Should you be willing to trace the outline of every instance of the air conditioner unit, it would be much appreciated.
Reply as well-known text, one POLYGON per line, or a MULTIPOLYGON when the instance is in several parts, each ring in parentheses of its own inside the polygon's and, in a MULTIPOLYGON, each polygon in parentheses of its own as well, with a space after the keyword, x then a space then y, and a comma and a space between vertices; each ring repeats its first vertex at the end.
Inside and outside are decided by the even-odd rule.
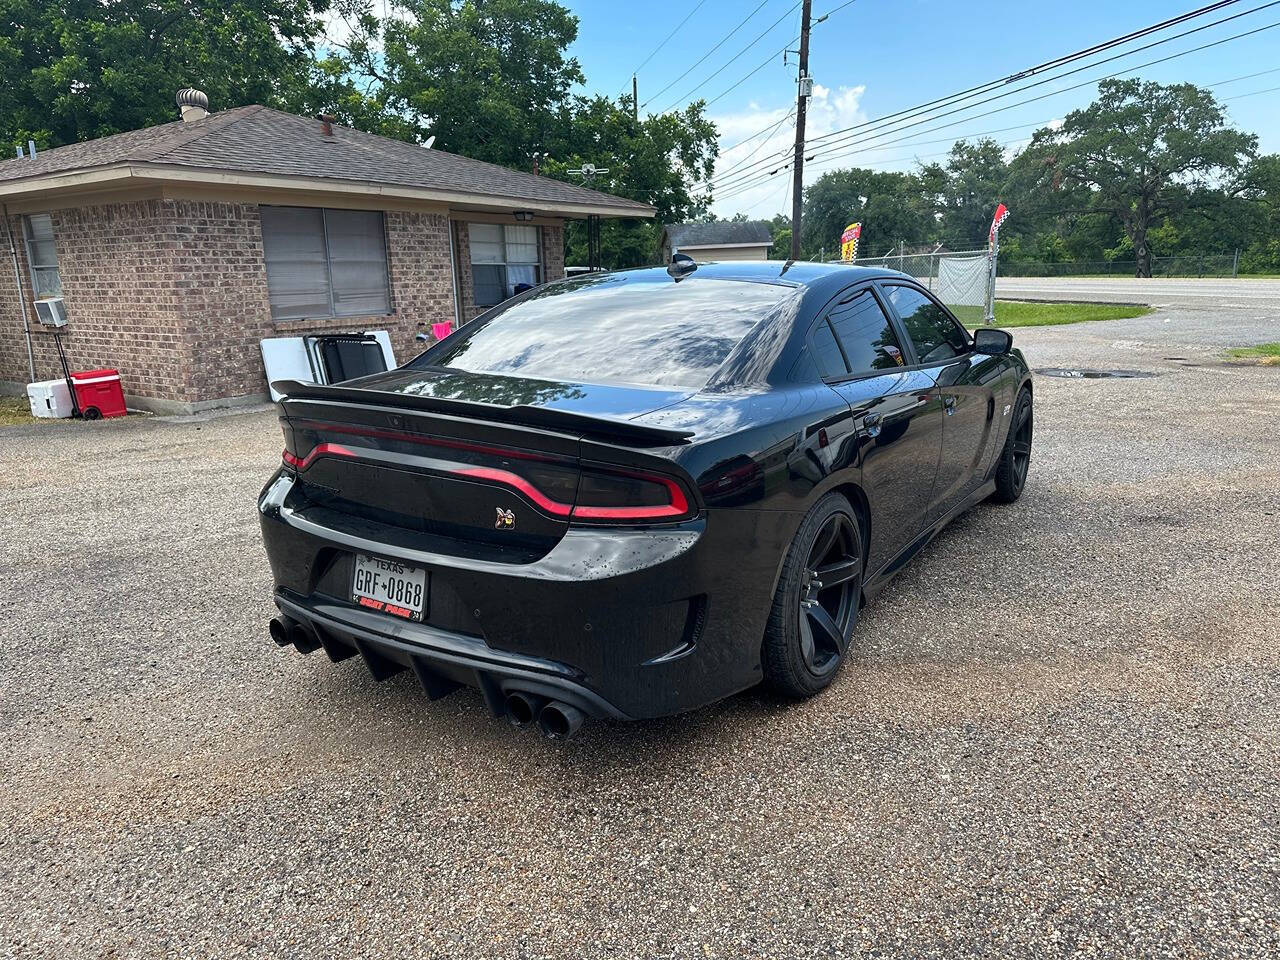
POLYGON ((67 316, 63 298, 59 297, 49 297, 35 300, 36 311, 39 322, 47 326, 60 327, 67 324, 67 316))

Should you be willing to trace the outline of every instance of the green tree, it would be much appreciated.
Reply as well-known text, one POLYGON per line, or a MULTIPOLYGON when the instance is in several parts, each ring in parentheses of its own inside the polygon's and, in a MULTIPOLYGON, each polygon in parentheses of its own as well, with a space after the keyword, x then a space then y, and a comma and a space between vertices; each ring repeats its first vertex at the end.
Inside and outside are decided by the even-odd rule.
POLYGON ((1271 272, 1280 271, 1280 154, 1271 154, 1259 157, 1250 164, 1242 179, 1241 198, 1249 204, 1257 225, 1242 258, 1242 270, 1271 272))
POLYGON ((982 139, 972 143, 962 140, 954 144, 945 165, 928 165, 921 170, 920 179, 925 190, 934 194, 933 204, 940 215, 941 240, 956 248, 980 245, 985 242, 994 210, 1004 197, 1004 190, 1009 174, 1002 145, 991 139, 982 139))
MULTIPOLYGON (((568 172, 587 163, 608 171, 585 185, 655 206, 656 220, 604 220, 601 225, 602 263, 613 268, 656 262, 661 223, 688 220, 706 212, 706 205, 688 186, 710 177, 717 151, 717 134, 700 101, 680 111, 635 118, 630 100, 572 95, 571 86, 585 82, 578 63, 566 51, 577 35, 578 19, 555 0, 397 0, 383 20, 368 0, 344 0, 341 6, 351 37, 336 56, 346 70, 327 65, 326 87, 341 118, 364 128, 418 142, 434 135, 436 148, 529 171, 537 155, 541 174, 581 184, 583 179, 568 172)), ((587 263, 585 223, 571 223, 566 235, 568 263, 587 263)))
MULTIPOLYGON (((571 104, 561 137, 553 143, 542 169, 547 175, 579 184, 583 180, 567 172, 588 162, 608 171, 587 184, 610 193, 653 205, 657 210, 654 220, 606 220, 601 223, 602 264, 614 268, 656 263, 662 224, 691 221, 706 212, 706 200, 692 191, 690 185, 710 177, 718 147, 715 127, 704 115, 701 101, 677 112, 634 118, 629 103, 598 96, 590 99, 578 97, 571 104)), ((587 263, 585 223, 572 223, 567 233, 568 263, 587 263)))
POLYGON ((34 139, 42 146, 56 146, 179 119, 174 97, 178 88, 193 86, 206 91, 215 110, 256 102, 285 107, 304 99, 317 63, 312 55, 328 0, 17 0, 0 0, 0 135, 7 144, 34 139))
POLYGON ((371 0, 344 0, 339 6, 351 35, 341 51, 357 89, 368 89, 386 117, 392 118, 418 141, 434 134, 439 149, 528 170, 535 152, 545 150, 564 134, 572 105, 571 86, 586 82, 577 61, 566 53, 577 36, 578 21, 568 9, 553 0, 398 0, 379 18, 371 0))
POLYGON ((1148 234, 1167 217, 1178 214, 1189 189, 1205 189, 1221 179, 1237 174, 1256 151, 1257 138, 1226 126, 1224 113, 1210 92, 1190 84, 1163 85, 1135 80, 1102 80, 1098 99, 1088 107, 1069 114, 1060 128, 1037 131, 1028 150, 1029 159, 1041 167, 1041 184, 1050 188, 1083 188, 1089 190, 1092 210, 1117 217, 1135 253, 1138 277, 1150 277, 1152 250, 1148 234))
POLYGON ((897 172, 874 171, 860 168, 850 168, 825 173, 805 191, 803 211, 803 256, 816 259, 821 248, 838 250, 841 233, 849 223, 860 220, 863 224, 859 256, 880 255, 901 240, 913 245, 927 240, 937 231, 931 203, 917 175, 897 172))

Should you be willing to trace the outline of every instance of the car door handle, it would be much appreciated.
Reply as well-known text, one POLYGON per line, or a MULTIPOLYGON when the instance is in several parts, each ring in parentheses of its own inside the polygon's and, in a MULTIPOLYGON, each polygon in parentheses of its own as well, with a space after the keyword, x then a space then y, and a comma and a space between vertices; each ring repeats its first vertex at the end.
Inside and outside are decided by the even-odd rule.
POLYGON ((956 403, 956 397, 953 395, 944 395, 943 400, 944 406, 950 409, 955 407, 956 403))

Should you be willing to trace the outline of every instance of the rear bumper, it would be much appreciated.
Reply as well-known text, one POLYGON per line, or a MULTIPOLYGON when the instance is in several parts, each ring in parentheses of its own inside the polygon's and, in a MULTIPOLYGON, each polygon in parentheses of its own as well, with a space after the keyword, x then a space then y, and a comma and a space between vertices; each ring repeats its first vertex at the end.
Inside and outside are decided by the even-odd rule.
POLYGON ((290 507, 292 483, 283 473, 267 485, 259 502, 261 524, 282 614, 315 627, 333 658, 360 654, 376 676, 413 668, 429 693, 461 683, 481 689, 494 712, 501 712, 501 695, 516 689, 562 700, 597 718, 642 719, 688 711, 755 685, 761 678, 760 647, 782 551, 797 518, 783 512, 716 510, 689 522, 648 529, 572 528, 544 557, 524 564, 432 551, 441 545, 358 523, 346 524, 312 509, 290 507), (427 622, 418 624, 360 608, 348 601, 351 555, 362 550, 425 567, 429 577, 427 622))
POLYGON ((276 605, 287 620, 304 624, 332 662, 338 662, 359 654, 375 680, 384 680, 411 669, 431 699, 439 699, 463 685, 479 688, 492 715, 504 715, 506 694, 516 691, 536 694, 573 705, 590 717, 623 720, 634 719, 574 678, 572 671, 560 663, 498 652, 477 639, 413 623, 390 623, 396 633, 389 635, 387 617, 347 605, 308 601, 281 591, 275 595, 276 605))

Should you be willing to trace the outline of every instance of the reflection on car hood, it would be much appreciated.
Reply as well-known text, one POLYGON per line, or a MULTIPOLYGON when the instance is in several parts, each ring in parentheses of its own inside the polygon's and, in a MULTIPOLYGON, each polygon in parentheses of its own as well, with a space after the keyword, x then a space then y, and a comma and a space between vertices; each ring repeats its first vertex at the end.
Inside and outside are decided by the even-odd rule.
POLYGON ((440 368, 412 369, 402 368, 347 382, 341 386, 399 394, 483 403, 501 406, 536 406, 588 415, 622 419, 639 416, 685 399, 695 392, 687 388, 646 387, 559 381, 440 368))

